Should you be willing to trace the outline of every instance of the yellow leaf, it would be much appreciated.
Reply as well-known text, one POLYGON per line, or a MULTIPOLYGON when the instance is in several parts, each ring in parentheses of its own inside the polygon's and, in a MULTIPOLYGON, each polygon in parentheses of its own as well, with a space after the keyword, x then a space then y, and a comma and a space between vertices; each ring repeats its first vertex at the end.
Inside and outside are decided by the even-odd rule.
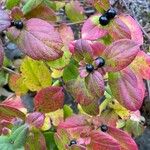
POLYGON ((116 113, 123 119, 128 119, 130 115, 130 111, 125 108, 120 104, 119 105, 119 101, 118 103, 115 99, 112 103, 109 103, 109 107, 113 109, 115 112, 116 113))
POLYGON ((39 61, 37 61, 32 59, 28 57, 26 57, 23 61, 22 65, 21 63, 21 68, 22 76, 24 80, 24 82, 28 88, 29 90, 34 91, 38 91, 42 89, 43 88, 50 86, 52 83, 51 73, 50 71, 44 63, 45 62, 39 61))
POLYGON ((63 70, 59 70, 53 69, 51 67, 52 73, 52 77, 54 78, 58 78, 62 77, 63 73, 63 70))

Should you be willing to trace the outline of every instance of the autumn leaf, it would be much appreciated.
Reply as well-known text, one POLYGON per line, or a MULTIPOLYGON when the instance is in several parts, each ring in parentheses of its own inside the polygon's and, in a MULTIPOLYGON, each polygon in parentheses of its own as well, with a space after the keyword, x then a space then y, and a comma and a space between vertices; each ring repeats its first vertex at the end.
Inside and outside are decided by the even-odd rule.
POLYGON ((128 149, 133 150, 138 150, 138 148, 135 142, 130 135, 129 135, 123 131, 119 129, 113 127, 109 127, 109 129, 107 133, 113 137, 113 138, 117 140, 120 145, 121 149, 122 150, 130 150, 128 149))
POLYGON ((142 91, 140 86, 138 82, 138 80, 134 73, 129 69, 125 69, 120 72, 114 73, 109 73, 109 80, 108 80, 112 93, 116 100, 120 102, 124 107, 130 110, 134 111, 139 110, 143 102, 143 91, 142 91))
POLYGON ((104 58, 105 62, 105 66, 104 66, 106 71, 111 72, 109 71, 113 71, 113 72, 121 70, 128 66, 134 59, 136 56, 139 50, 139 45, 135 42, 131 40, 127 39, 121 39, 123 40, 119 40, 113 43, 113 44, 106 48, 102 54, 102 58, 104 58))
POLYGON ((143 78, 143 79, 150 80, 150 58, 149 54, 147 54, 144 52, 143 51, 139 51, 136 57, 132 63, 131 63, 129 67, 131 68, 134 73, 143 78))
POLYGON ((6 29, 10 26, 11 23, 9 15, 4 9, 3 11, 1 7, 0 10, 0 32, 6 29))
POLYGON ((52 86, 50 87, 48 87, 43 89, 38 92, 34 99, 34 102, 36 110, 44 113, 52 112, 63 107, 64 99, 64 94, 62 90, 62 87, 52 86))
POLYGON ((65 11, 67 15, 68 18, 73 22, 81 21, 84 20, 85 17, 83 13, 84 13, 84 10, 79 1, 75 0, 77 1, 71 1, 71 2, 66 4, 65 7, 65 11))
POLYGON ((22 30, 18 30, 16 27, 12 27, 8 29, 7 35, 9 38, 11 40, 17 44, 21 51, 32 58, 36 60, 55 60, 59 58, 63 55, 63 51, 61 50, 63 45, 63 43, 59 34, 54 28, 51 24, 43 20, 35 18, 31 18, 33 19, 27 20, 26 22, 22 22, 24 23, 24 27, 22 30))
POLYGON ((21 67, 22 77, 27 88, 31 90, 32 91, 38 91, 43 88, 50 86, 52 82, 51 75, 51 73, 47 67, 44 63, 45 62, 39 61, 37 61, 32 59, 28 57, 26 57, 23 61, 21 65, 21 67))

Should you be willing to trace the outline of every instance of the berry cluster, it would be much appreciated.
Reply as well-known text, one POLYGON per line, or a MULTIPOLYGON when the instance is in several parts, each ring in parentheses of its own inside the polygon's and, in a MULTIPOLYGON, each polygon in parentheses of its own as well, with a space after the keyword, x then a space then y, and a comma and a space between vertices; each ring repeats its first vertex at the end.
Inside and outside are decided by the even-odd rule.
POLYGON ((20 20, 16 20, 11 22, 11 26, 15 26, 16 28, 21 30, 22 28, 23 30, 23 26, 24 26, 22 21, 20 20))
POLYGON ((99 22, 102 26, 106 26, 110 21, 110 20, 114 18, 117 14, 116 10, 114 8, 110 8, 108 11, 99 18, 99 22))

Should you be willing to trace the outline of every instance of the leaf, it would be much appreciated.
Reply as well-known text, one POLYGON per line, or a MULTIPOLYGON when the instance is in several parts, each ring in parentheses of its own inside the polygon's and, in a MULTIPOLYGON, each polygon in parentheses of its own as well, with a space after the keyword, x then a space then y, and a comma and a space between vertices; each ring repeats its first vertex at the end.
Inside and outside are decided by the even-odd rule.
MULTIPOLYGON (((52 69, 51 67, 52 73, 52 75, 51 73, 52 78, 57 79, 57 78, 61 78, 63 75, 63 70, 52 69)), ((54 84, 59 85, 61 85, 58 83, 61 83, 57 80, 53 85, 56 85, 54 84)))
POLYGON ((104 133, 100 131, 92 131, 90 135, 91 139, 91 142, 89 147, 94 150, 98 149, 101 150, 110 150, 108 149, 113 150, 120 150, 120 146, 117 140, 116 140, 108 134, 106 133, 104 133))
POLYGON ((125 23, 126 27, 127 25, 130 30, 131 38, 131 39, 138 43, 138 44, 142 45, 143 43, 143 36, 140 26, 139 26, 137 21, 136 21, 129 15, 121 14, 123 15, 119 15, 118 17, 121 21, 125 23))
POLYGON ((135 142, 130 135, 129 135, 123 131, 119 129, 117 129, 113 127, 109 127, 109 129, 107 133, 113 137, 113 138, 117 140, 120 145, 121 149, 122 150, 138 150, 138 148, 135 142))
POLYGON ((25 22, 24 23, 24 27, 22 30, 18 30, 16 27, 12 27, 8 29, 7 35, 9 38, 11 40, 17 44, 21 51, 32 58, 36 60, 55 60, 59 58, 63 55, 63 51, 61 50, 63 46, 63 43, 59 34, 54 28, 51 24, 43 20, 35 18, 31 18, 33 19, 28 20, 25 22))
POLYGON ((11 23, 10 18, 8 13, 0 8, 0 32, 6 29, 10 26, 11 23))
POLYGON ((129 119, 130 113, 130 111, 125 108, 116 101, 113 101, 113 103, 109 103, 109 107, 113 109, 115 112, 115 113, 119 115, 119 117, 121 117, 123 119, 129 119))
POLYGON ((83 25, 81 33, 82 33, 82 39, 89 40, 96 40, 106 36, 107 34, 108 36, 108 32, 106 28, 102 27, 99 23, 99 18, 101 15, 102 14, 99 14, 91 16, 89 19, 87 19, 83 25))
POLYGON ((109 0, 94 0, 93 4, 96 9, 100 12, 103 13, 109 9, 110 7, 110 5, 109 0))
POLYGON ((85 135, 89 133, 91 130, 91 129, 88 122, 89 117, 84 115, 74 115, 68 118, 63 122, 60 122, 58 126, 58 129, 63 129, 67 131, 70 135, 74 137, 74 139, 78 139, 80 136, 80 134, 85 134, 85 135))
POLYGON ((10 89, 13 91, 15 91, 16 95, 22 95, 27 93, 28 91, 28 89, 25 84, 23 78, 20 74, 10 74, 9 77, 8 81, 10 89))
MULTIPOLYGON (((0 69, 2 67, 4 59, 4 50, 2 46, 2 41, 0 39, 0 69)), ((0 24, 0 26, 1 26, 1 25, 0 24)))
POLYGON ((2 86, 7 84, 8 80, 8 73, 4 72, 6 71, 1 71, 0 74, 0 84, 1 88, 2 86))
POLYGON ((24 19, 24 15, 20 8, 21 7, 15 7, 11 10, 11 14, 12 20, 22 20, 23 17, 24 19))
POLYGON ((69 43, 72 41, 74 41, 74 34, 70 26, 67 26, 67 24, 61 24, 58 29, 58 33, 59 32, 61 37, 64 44, 64 45, 68 47, 69 43), (66 34, 67 32, 67 36, 66 34))
POLYGON ((14 148, 18 149, 16 148, 21 148, 23 145, 24 147, 24 145, 26 141, 29 129, 28 125, 26 124, 22 125, 20 127, 13 131, 9 138, 13 144, 14 146, 14 148))
POLYGON ((43 2, 43 0, 30 0, 26 1, 26 2, 22 9, 23 13, 26 14, 35 8, 43 2))
POLYGON ((36 61, 28 57, 26 57, 23 61, 21 65, 21 69, 23 80, 24 78, 24 82, 26 86, 26 87, 32 91, 38 91, 42 89, 43 88, 50 86, 52 82, 51 75, 51 73, 47 67, 44 63, 45 62, 40 61, 36 61))
POLYGON ((121 39, 123 40, 119 40, 113 43, 112 45, 105 49, 102 55, 102 56, 105 60, 105 66, 104 66, 106 71, 112 71, 110 72, 114 71, 113 72, 121 70, 128 66, 134 59, 136 56, 139 50, 139 45, 134 42, 134 41, 127 39, 121 39))
POLYGON ((50 67, 56 69, 60 69, 58 70, 62 69, 68 65, 70 61, 71 57, 72 56, 70 51, 66 49, 67 50, 64 50, 63 56, 60 58, 56 60, 52 61, 48 61, 47 63, 50 67))
POLYGON ((46 132, 44 132, 44 136, 46 141, 47 148, 50 149, 58 150, 57 146, 55 142, 54 136, 54 132, 48 131, 46 132))
POLYGON ((55 13, 52 9, 47 7, 48 6, 40 5, 38 6, 24 16, 28 19, 35 18, 37 18, 42 19, 46 21, 55 22, 57 19, 55 13))
POLYGON ((6 3, 6 8, 11 10, 14 6, 16 6, 20 4, 21 0, 12 0, 14 1, 11 0, 7 0, 6 3))
POLYGON ((90 93, 96 97, 101 98, 104 94, 104 81, 102 75, 97 71, 92 72, 94 73, 89 74, 89 76, 85 78, 85 80, 86 86, 89 92, 92 92, 90 93))
POLYGON ((109 79, 108 81, 113 95, 117 101, 126 108, 130 110, 134 111, 139 110, 143 102, 143 92, 140 87, 136 76, 135 75, 130 69, 125 69, 120 72, 116 73, 109 73, 109 79))
POLYGON ((63 76, 63 80, 66 82, 70 80, 76 79, 77 78, 79 74, 77 66, 74 64, 72 63, 74 62, 70 62, 70 64, 64 69, 63 76))
POLYGON ((132 63, 131 63, 129 67, 131 68, 133 72, 144 79, 149 80, 150 80, 150 56, 144 52, 143 51, 139 51, 136 57, 132 63))
POLYGON ((0 136, 0 148, 3 148, 0 150, 9 150, 7 149, 11 150, 14 150, 13 146, 10 142, 8 137, 6 136, 0 136))
POLYGON ((66 105, 65 104, 63 108, 64 116, 65 119, 73 115, 73 111, 70 106, 66 105))
POLYGON ((81 21, 84 20, 85 16, 84 15, 84 10, 79 1, 75 0, 77 1, 71 1, 71 2, 66 4, 65 7, 65 11, 66 13, 68 18, 73 22, 81 21))
POLYGON ((52 86, 53 87, 48 87, 43 89, 38 92, 34 99, 34 102, 36 110, 44 113, 52 112, 63 107, 64 99, 64 94, 62 90, 62 87, 52 86))
POLYGON ((39 150, 46 150, 47 148, 46 147, 46 143, 43 133, 39 132, 41 131, 33 130, 35 131, 32 130, 28 136, 27 141, 25 147, 25 149, 36 150, 34 149, 39 150))
POLYGON ((32 112, 34 113, 29 113, 26 119, 26 123, 27 123, 32 126, 38 128, 40 128, 44 125, 45 115, 39 112, 32 112))
POLYGON ((124 130, 132 135, 134 135, 134 137, 140 137, 138 136, 142 135, 143 131, 144 131, 144 127, 137 121, 127 120, 125 124, 124 130))
POLYGON ((7 118, 5 119, 10 118, 8 119, 13 118, 17 117, 20 118, 24 120, 25 118, 26 109, 24 107, 21 101, 20 97, 11 97, 13 98, 9 98, 4 101, 1 103, 0 104, 0 116, 3 118, 7 118))

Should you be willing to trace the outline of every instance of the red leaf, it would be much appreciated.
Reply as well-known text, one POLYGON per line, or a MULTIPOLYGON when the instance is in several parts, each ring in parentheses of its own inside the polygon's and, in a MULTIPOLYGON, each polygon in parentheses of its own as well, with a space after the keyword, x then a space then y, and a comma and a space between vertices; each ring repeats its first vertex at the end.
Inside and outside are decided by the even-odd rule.
POLYGON ((13 20, 21 20, 24 16, 23 12, 21 11, 20 7, 14 7, 11 12, 11 16, 13 20))
POLYGON ((64 94, 62 90, 62 87, 52 86, 53 87, 49 87, 45 88, 38 92, 34 99, 34 102, 36 110, 41 112, 46 113, 54 111, 63 107, 64 99, 64 94))
POLYGON ((2 42, 0 40, 0 67, 2 67, 4 58, 4 50, 2 46, 2 42))
POLYGON ((25 114, 22 112, 26 112, 26 110, 23 105, 21 101, 21 98, 17 96, 18 97, 12 97, 7 99, 1 103, 0 104, 0 116, 5 119, 10 118, 8 119, 12 118, 19 117, 17 118, 25 119, 25 114))
MULTIPOLYGON (((11 23, 10 18, 8 13, 0 8, 0 32, 6 29, 10 26, 11 23)), ((1 7, 1 6, 0 5, 0 7, 1 7)))
POLYGON ((45 118, 45 115, 39 112, 36 112, 28 114, 27 119, 26 117, 26 122, 30 125, 31 125, 37 128, 41 128, 43 126, 45 118))
POLYGON ((119 40, 113 43, 112 45, 105 49, 102 55, 102 56, 105 60, 105 66, 104 66, 106 71, 118 71, 124 69, 126 67, 133 61, 137 54, 139 50, 139 45, 134 42, 134 41, 127 39, 121 39, 123 40, 119 40))
POLYGON ((89 117, 80 115, 75 115, 71 117, 70 117, 65 120, 65 122, 60 122, 60 124, 58 126, 59 129, 66 129, 69 134, 76 138, 79 138, 81 134, 82 135, 85 134, 89 134, 89 133, 91 130, 90 125, 89 127, 88 121, 89 117))
POLYGON ((139 110, 143 102, 143 91, 139 85, 138 80, 134 73, 129 69, 125 69, 118 73, 109 73, 109 84, 113 95, 116 99, 117 100, 125 107, 130 110, 134 111, 139 110))
POLYGON ((63 45, 61 38, 59 34, 54 28, 52 25, 45 21, 40 19, 33 18, 24 23, 24 28, 21 30, 19 30, 14 27, 9 28, 7 34, 9 38, 15 42, 22 51, 24 53, 34 59, 39 60, 54 60, 59 58, 63 55, 63 51, 61 50, 63 45))
POLYGON ((107 133, 113 137, 113 138, 117 140, 121 147, 121 150, 138 150, 138 148, 135 142, 130 135, 129 135, 123 131, 119 129, 113 127, 109 127, 109 129, 107 133))
POLYGON ((90 135, 91 139, 91 143, 89 147, 94 150, 120 150, 120 146, 117 140, 116 140, 108 134, 106 133, 104 133, 100 131, 92 131, 90 135))

